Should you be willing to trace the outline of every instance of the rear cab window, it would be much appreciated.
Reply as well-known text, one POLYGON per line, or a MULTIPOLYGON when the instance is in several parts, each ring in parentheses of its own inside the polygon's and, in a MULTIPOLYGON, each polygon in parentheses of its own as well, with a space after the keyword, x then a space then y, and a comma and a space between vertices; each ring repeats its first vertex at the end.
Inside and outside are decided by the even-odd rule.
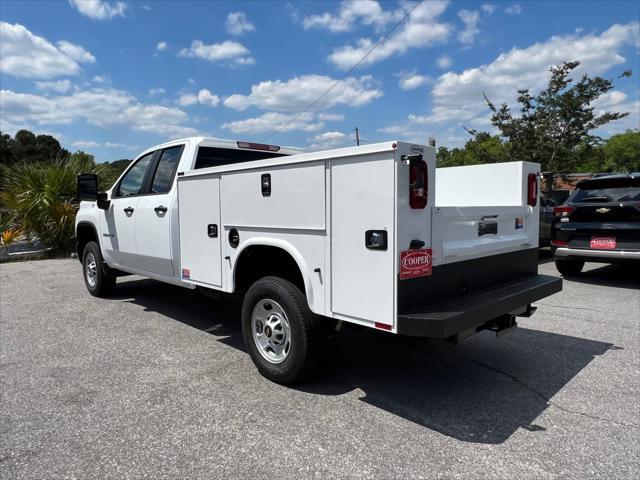
POLYGON ((183 145, 167 148, 163 150, 158 161, 151 186, 150 194, 158 194, 170 192, 175 175, 184 147, 183 145))
POLYGON ((245 162, 285 156, 288 154, 277 153, 269 151, 260 151, 213 147, 199 147, 194 167, 195 170, 205 168, 245 162))

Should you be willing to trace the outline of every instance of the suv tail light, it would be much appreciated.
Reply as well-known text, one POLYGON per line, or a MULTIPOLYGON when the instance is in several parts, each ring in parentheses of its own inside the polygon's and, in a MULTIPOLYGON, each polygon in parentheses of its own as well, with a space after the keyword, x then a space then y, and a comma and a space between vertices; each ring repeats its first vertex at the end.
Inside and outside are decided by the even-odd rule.
POLYGON ((553 208, 553 212, 555 217, 569 217, 570 215, 575 209, 574 207, 564 206, 558 206, 553 208))
POLYGON ((534 173, 528 173, 528 184, 527 205, 534 207, 537 205, 538 191, 538 174, 534 173))
POLYGON ((426 207, 428 202, 428 171, 426 162, 422 160, 422 155, 411 155, 409 159, 410 161, 410 196, 409 194, 410 205, 412 209, 422 209, 426 207))

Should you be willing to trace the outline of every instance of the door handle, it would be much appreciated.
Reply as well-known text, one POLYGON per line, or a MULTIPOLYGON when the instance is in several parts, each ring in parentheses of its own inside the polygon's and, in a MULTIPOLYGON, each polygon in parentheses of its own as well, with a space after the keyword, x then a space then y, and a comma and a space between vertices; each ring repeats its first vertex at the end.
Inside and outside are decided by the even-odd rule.
POLYGON ((168 208, 164 206, 161 205, 156 207, 155 206, 154 211, 158 214, 164 214, 167 212, 168 208))
POLYGON ((129 216, 131 216, 133 214, 134 210, 134 208, 130 207, 126 207, 128 208, 124 208, 124 212, 129 216))

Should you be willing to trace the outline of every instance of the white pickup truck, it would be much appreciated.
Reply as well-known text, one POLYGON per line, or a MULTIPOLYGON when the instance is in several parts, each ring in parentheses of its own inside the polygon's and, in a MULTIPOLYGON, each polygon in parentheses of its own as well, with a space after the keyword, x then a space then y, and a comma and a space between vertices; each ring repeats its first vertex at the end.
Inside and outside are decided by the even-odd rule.
POLYGON ((501 332, 516 326, 515 316, 529 316, 535 310, 531 303, 561 290, 561 279, 538 275, 538 164, 523 162, 435 169, 435 147, 392 141, 369 145, 310 153, 261 144, 200 138, 178 140, 143 151, 108 192, 98 192, 96 175, 83 174, 78 177, 78 198, 81 202, 76 221, 77 249, 88 291, 95 296, 108 296, 120 274, 136 274, 187 288, 201 288, 244 295, 241 321, 244 343, 261 375, 282 384, 300 381, 312 372, 323 351, 323 336, 346 321, 396 334, 458 340, 485 329, 501 332))

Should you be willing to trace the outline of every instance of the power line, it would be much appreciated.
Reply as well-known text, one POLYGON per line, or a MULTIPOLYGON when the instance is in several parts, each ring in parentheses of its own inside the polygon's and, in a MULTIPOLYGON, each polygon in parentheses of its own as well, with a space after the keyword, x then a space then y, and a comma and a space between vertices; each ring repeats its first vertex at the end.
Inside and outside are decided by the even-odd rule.
POLYGON ((347 76, 364 62, 373 52, 377 48, 385 42, 391 35, 412 13, 425 0, 420 0, 405 14, 403 18, 394 25, 360 60, 346 71, 342 77, 337 80, 319 96, 308 105, 297 113, 285 123, 281 125, 260 141, 264 142, 287 126, 315 105, 339 84, 342 83, 347 76))

